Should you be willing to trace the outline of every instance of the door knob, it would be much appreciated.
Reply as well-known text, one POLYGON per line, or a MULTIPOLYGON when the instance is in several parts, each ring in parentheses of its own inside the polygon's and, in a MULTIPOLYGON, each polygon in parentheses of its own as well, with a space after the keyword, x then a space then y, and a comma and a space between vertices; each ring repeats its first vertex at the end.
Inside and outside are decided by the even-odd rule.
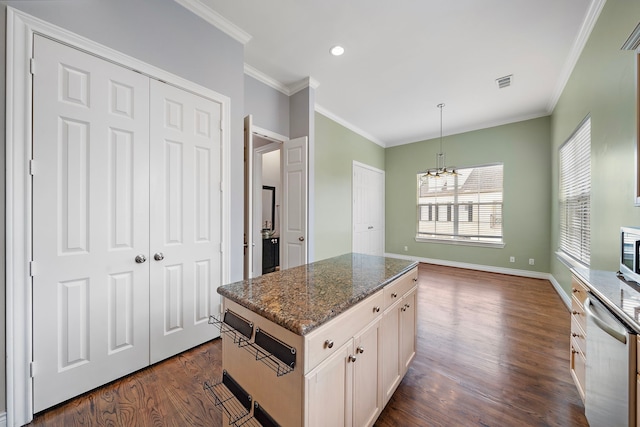
POLYGON ((297 239, 302 242, 306 239, 302 236, 301 236, 297 239))
POLYGON ((156 261, 160 261, 164 259, 164 257, 163 253, 159 252, 154 254, 154 258, 156 261))
POLYGON ((144 263, 146 261, 146 257, 144 255, 140 254, 135 257, 135 262, 138 263, 144 263))

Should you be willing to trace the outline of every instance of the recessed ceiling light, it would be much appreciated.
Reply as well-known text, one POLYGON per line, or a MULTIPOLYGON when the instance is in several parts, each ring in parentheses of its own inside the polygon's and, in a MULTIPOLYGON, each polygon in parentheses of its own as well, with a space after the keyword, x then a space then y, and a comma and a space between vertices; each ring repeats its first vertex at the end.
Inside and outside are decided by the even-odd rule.
POLYGON ((330 53, 335 56, 341 56, 344 52, 345 51, 343 47, 339 45, 335 45, 337 46, 333 46, 330 50, 330 53))

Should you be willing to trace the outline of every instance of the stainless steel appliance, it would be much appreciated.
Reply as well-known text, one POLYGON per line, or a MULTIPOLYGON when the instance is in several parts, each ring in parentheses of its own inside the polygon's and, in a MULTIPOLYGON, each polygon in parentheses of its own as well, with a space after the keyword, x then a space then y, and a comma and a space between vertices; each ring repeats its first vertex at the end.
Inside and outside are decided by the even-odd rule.
POLYGON ((587 319, 586 368, 586 384, 585 413, 590 427, 613 426, 619 427, 635 425, 635 402, 636 394, 635 390, 636 366, 636 335, 625 323, 620 320, 594 295, 590 294, 584 304, 587 319))

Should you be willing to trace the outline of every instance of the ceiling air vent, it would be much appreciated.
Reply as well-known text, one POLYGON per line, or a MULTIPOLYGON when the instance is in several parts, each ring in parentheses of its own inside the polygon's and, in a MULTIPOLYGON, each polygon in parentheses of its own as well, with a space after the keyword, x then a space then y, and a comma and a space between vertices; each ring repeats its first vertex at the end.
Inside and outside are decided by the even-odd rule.
POLYGON ((499 89, 502 89, 510 86, 512 82, 513 76, 514 75, 510 75, 502 77, 496 79, 496 83, 499 89))

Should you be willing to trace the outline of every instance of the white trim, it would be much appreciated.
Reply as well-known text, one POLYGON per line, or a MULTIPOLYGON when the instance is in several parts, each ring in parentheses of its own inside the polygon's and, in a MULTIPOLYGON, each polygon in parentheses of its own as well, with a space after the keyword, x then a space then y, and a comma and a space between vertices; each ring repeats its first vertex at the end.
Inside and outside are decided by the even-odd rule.
POLYGON ((1 414, 0 412, 0 427, 6 427, 7 425, 7 414, 6 412, 2 412, 1 414))
POLYGON ((289 85, 289 94, 292 95, 308 87, 315 90, 320 84, 318 81, 311 77, 307 77, 297 82, 289 85))
POLYGON ((32 394, 32 382, 29 372, 32 350, 32 331, 31 280, 27 268, 31 252, 31 188, 27 166, 31 157, 32 83, 29 66, 32 55, 32 42, 35 34, 40 34, 114 63, 209 99, 221 105, 222 111, 222 190, 223 207, 222 218, 222 283, 228 283, 230 272, 230 146, 230 99, 226 96, 128 56, 8 6, 7 10, 6 81, 6 232, 6 366, 7 424, 11 426, 27 424, 33 417, 32 394))
POLYGON ((556 87, 550 100, 547 106, 548 113, 551 114, 564 90, 584 48, 601 12, 607 0, 592 0, 587 11, 586 15, 579 32, 575 40, 561 72, 556 87))
POLYGON ((640 22, 632 32, 621 48, 621 50, 631 50, 636 51, 640 46, 640 22))
POLYGON ((388 146, 382 141, 370 134, 350 123, 343 119, 321 106, 315 103, 315 111, 323 115, 348 129, 356 133, 374 143, 384 148, 388 146))
POLYGON ((453 238, 454 239, 443 239, 433 238, 421 237, 417 235, 415 238, 415 242, 428 243, 444 244, 453 245, 470 246, 490 248, 504 248, 506 244, 503 241, 494 243, 490 242, 482 241, 471 241, 453 238))
POLYGON ((245 45, 251 40, 252 36, 239 27, 199 0, 173 0, 177 3, 193 13, 218 29, 242 44, 245 45))
POLYGON ((549 280, 557 294, 561 297, 568 310, 572 304, 570 298, 557 281, 552 274, 548 273, 525 270, 505 268, 492 266, 474 264, 452 261, 419 257, 405 255, 392 253, 385 253, 384 257, 390 257, 420 262, 451 267, 475 270, 494 273, 525 277, 539 279, 549 280))
POLYGON ((270 140, 281 143, 289 140, 289 137, 271 131, 254 125, 251 125, 251 134, 261 137, 265 139, 270 140))
POLYGON ((245 63, 244 66, 244 73, 249 76, 274 89, 288 96, 292 95, 288 87, 282 83, 272 78, 266 74, 245 63))

